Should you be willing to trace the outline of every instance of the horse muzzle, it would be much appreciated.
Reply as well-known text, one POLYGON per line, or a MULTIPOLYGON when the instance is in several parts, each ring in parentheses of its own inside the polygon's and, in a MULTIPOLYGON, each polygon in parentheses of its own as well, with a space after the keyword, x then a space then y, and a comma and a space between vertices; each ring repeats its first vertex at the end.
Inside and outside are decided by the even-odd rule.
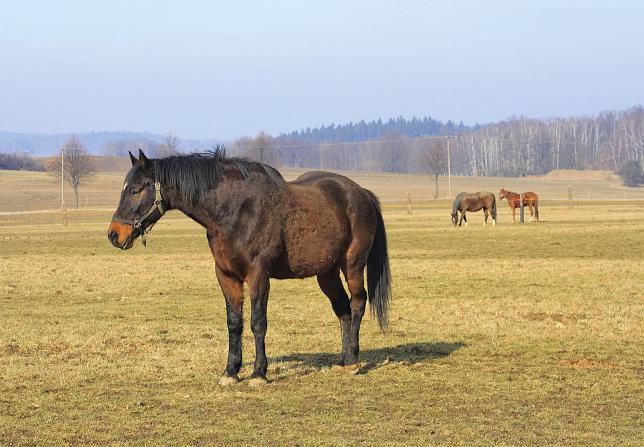
POLYGON ((111 243, 114 247, 126 250, 132 247, 135 236, 135 230, 132 226, 121 223, 120 222, 112 221, 108 229, 108 238, 111 243))

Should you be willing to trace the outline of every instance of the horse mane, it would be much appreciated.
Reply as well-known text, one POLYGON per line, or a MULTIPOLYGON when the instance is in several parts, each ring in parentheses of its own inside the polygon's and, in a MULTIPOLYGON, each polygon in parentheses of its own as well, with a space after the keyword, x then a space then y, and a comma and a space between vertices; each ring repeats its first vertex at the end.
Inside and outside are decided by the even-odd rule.
POLYGON ((193 204, 199 200, 203 193, 216 187, 223 178, 226 167, 232 166, 238 171, 243 179, 248 179, 252 172, 268 176, 279 188, 286 183, 279 172, 274 168, 263 163, 240 157, 228 157, 224 148, 218 146, 212 151, 182 155, 176 155, 153 160, 154 166, 155 179, 163 185, 167 185, 180 192, 189 202, 193 204))

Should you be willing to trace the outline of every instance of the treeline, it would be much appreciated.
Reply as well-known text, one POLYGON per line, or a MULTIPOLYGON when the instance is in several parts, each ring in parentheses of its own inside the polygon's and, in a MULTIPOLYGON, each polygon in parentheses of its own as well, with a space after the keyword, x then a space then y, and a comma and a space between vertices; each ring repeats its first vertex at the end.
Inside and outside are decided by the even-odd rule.
POLYGON ((44 171, 45 168, 42 162, 33 158, 29 154, 19 153, 0 153, 0 170, 13 170, 36 171, 44 171))
POLYGON ((408 120, 400 115, 397 119, 391 118, 385 122, 380 119, 367 122, 363 120, 356 123, 341 124, 309 128, 279 135, 275 140, 284 142, 289 141, 294 141, 307 144, 327 142, 352 142, 378 139, 389 133, 399 134, 408 137, 416 137, 430 135, 447 135, 459 133, 469 130, 475 130, 478 126, 470 128, 461 123, 457 124, 451 121, 443 122, 428 116, 420 118, 414 117, 408 120))
MULTIPOLYGON (((303 168, 349 170, 368 170, 390 172, 423 172, 428 170, 423 161, 423 156, 430 146, 443 145, 446 155, 449 135, 452 173, 458 175, 509 176, 541 175, 555 169, 598 169, 617 170, 629 161, 638 161, 644 166, 644 108, 640 106, 619 112, 604 112, 594 116, 566 118, 536 119, 519 117, 477 128, 458 127, 454 132, 447 132, 442 136, 410 136, 391 130, 375 138, 359 141, 360 136, 354 135, 341 142, 324 141, 312 143, 301 137, 282 135, 276 138, 263 133, 254 138, 239 139, 230 146, 232 152, 280 166, 303 168)), ((316 132, 317 138, 333 133, 323 134, 319 128, 316 132)))
POLYGON ((475 132, 465 133, 454 137, 453 165, 455 173, 465 175, 502 176, 517 176, 543 174, 555 169, 604 169, 616 171, 628 161, 638 161, 644 165, 644 108, 640 106, 619 112, 602 112, 598 116, 543 119, 515 118, 488 126, 475 132))

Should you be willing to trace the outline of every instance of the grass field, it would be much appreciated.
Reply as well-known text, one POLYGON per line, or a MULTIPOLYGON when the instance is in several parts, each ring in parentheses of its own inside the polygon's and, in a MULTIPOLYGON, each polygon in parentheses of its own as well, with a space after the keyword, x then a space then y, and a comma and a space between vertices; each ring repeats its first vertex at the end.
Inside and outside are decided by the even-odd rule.
MULTIPOLYGON (((498 190, 500 186, 534 189, 544 196, 540 224, 513 225, 504 201, 499 208, 499 226, 482 228, 479 213, 470 216, 469 228, 450 229, 447 201, 419 201, 412 217, 404 214, 403 194, 415 185, 414 197, 432 189, 428 181, 421 189, 413 176, 361 175, 356 179, 383 197, 394 283, 391 329, 383 335, 372 318, 366 318, 361 335, 363 373, 352 376, 329 371, 339 352, 339 324, 314 279, 271 282, 267 344, 270 385, 254 390, 244 381, 225 389, 216 384, 225 364, 227 337, 223 299, 214 278, 213 263, 202 228, 172 211, 152 230, 149 246, 122 252, 111 247, 105 235, 112 210, 84 210, 69 214, 70 225, 62 227, 57 213, 0 214, 0 445, 384 445, 464 445, 643 445, 642 411, 644 396, 644 202, 583 202, 571 213, 562 201, 569 179, 456 179, 453 188, 498 190)), ((1 212, 43 208, 36 197, 55 197, 56 182, 39 174, 0 173, 1 212)), ((111 173, 100 178, 87 191, 97 209, 114 205, 122 179, 111 173)), ((619 199, 623 191, 598 181, 586 185, 591 197, 619 199)), ((252 335, 246 325, 242 377, 249 377, 253 359, 252 335)), ((642 192, 628 190, 634 199, 642 192)))

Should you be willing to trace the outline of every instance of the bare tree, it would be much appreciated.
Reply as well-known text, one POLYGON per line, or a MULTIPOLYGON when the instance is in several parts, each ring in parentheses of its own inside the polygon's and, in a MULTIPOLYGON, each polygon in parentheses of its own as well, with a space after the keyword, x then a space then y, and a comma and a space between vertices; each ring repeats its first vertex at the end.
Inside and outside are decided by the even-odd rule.
POLYGON ((438 199, 438 180, 440 175, 445 173, 447 169, 447 154, 445 144, 443 139, 431 139, 428 144, 421 152, 419 159, 419 162, 425 171, 431 178, 435 186, 434 199, 438 199))
POLYGON ((93 161, 84 146, 77 137, 73 136, 67 140, 62 150, 64 159, 64 174, 61 171, 61 152, 47 163, 47 170, 53 175, 59 178, 64 175, 64 180, 70 184, 75 195, 76 208, 79 208, 79 187, 84 180, 94 175, 96 171, 93 161))
POLYGON ((262 130, 256 137, 248 141, 248 145, 243 150, 244 155, 249 158, 256 160, 262 163, 277 164, 277 156, 274 147, 273 137, 262 130))
POLYGON ((156 157, 163 158, 179 154, 178 145, 178 138, 174 133, 170 132, 164 137, 163 143, 159 144, 154 147, 154 152, 156 157))

